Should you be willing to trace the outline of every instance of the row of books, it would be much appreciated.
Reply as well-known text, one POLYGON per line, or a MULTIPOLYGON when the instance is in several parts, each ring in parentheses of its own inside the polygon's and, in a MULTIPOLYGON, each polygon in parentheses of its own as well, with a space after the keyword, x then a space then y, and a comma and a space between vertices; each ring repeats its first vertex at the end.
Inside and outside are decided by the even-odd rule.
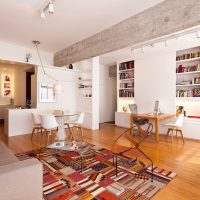
POLYGON ((119 93, 119 97, 134 97, 134 92, 132 91, 124 90, 120 90, 119 93))
POLYGON ((123 70, 132 69, 134 68, 134 61, 128 61, 130 62, 120 63, 119 66, 119 70, 123 70))
POLYGON ((192 72, 196 71, 200 71, 200 64, 197 64, 197 65, 182 67, 184 66, 180 65, 176 68, 176 73, 192 72))
POLYGON ((134 82, 131 82, 127 83, 120 83, 120 88, 133 88, 134 86, 134 82))
POLYGON ((184 60, 189 59, 200 57, 200 51, 197 52, 184 54, 176 57, 176 61, 184 60))
POLYGON ((200 97, 200 88, 195 88, 191 90, 177 90, 176 93, 176 97, 200 97))
POLYGON ((119 76, 120 80, 123 79, 125 79, 134 78, 134 74, 133 73, 129 73, 128 72, 124 73, 120 73, 119 76))

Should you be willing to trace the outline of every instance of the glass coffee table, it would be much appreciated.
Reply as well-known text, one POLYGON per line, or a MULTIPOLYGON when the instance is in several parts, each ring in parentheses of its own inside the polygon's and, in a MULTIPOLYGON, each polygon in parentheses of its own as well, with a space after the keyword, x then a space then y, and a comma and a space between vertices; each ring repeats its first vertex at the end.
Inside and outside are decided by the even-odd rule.
POLYGON ((81 173, 83 170, 83 161, 90 158, 95 156, 95 150, 92 148, 94 145, 86 143, 87 142, 79 141, 75 141, 71 142, 67 141, 61 141, 59 142, 55 142, 47 147, 47 148, 59 150, 66 151, 76 152, 77 154, 76 156, 72 156, 72 160, 77 161, 81 160, 80 161, 81 167, 81 173))

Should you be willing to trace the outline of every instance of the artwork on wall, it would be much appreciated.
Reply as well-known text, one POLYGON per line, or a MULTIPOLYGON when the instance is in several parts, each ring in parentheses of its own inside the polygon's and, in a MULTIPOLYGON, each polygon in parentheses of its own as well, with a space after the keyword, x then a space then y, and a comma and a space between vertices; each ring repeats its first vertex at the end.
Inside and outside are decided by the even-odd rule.
POLYGON ((53 102, 57 101, 55 99, 54 88, 53 84, 45 83, 40 83, 39 86, 40 87, 39 90, 39 98, 40 102, 53 102))
POLYGON ((10 75, 6 74, 2 74, 2 80, 1 78, 2 82, 2 95, 5 97, 11 97, 12 93, 11 86, 11 79, 10 75))

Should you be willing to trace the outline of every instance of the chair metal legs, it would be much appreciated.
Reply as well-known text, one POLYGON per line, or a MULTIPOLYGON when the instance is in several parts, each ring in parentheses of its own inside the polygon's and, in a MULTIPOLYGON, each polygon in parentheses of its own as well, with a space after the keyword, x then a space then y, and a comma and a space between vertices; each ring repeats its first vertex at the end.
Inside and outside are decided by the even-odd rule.
MULTIPOLYGON (((153 173, 154 169, 153 162, 140 148, 136 148, 151 162, 151 182, 153 182, 154 174, 153 173)), ((118 167, 117 154, 114 154, 113 152, 113 166, 115 166, 116 176, 118 176, 118 167)))
POLYGON ((151 182, 153 182, 153 178, 154 176, 153 172, 154 168, 153 167, 153 162, 142 150, 138 147, 137 149, 151 162, 151 182))
POLYGON ((118 165, 117 158, 117 154, 114 154, 113 152, 113 166, 115 166, 116 176, 118 176, 118 165))

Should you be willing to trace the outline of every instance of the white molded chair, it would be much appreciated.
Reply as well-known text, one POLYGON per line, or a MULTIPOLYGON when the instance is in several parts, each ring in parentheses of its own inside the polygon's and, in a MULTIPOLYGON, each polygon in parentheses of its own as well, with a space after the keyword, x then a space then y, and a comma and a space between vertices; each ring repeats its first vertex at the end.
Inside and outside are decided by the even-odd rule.
POLYGON ((41 125, 43 129, 45 129, 47 136, 47 140, 46 144, 48 145, 49 141, 49 136, 53 135, 52 134, 52 131, 55 131, 56 137, 55 137, 57 141, 58 139, 58 126, 59 126, 54 115, 48 114, 44 115, 41 115, 41 125))
POLYGON ((65 122, 64 125, 65 123, 65 128, 68 128, 69 132, 69 137, 72 141, 74 139, 73 134, 73 128, 75 127, 80 130, 81 134, 81 138, 83 141, 83 134, 82 125, 84 121, 85 115, 85 113, 80 113, 80 114, 77 120, 71 121, 70 120, 65 122), (70 128, 71 126, 71 130, 70 128))
POLYGON ((184 144, 184 138, 182 133, 182 129, 181 129, 183 124, 184 116, 183 114, 180 114, 177 118, 175 122, 173 123, 168 123, 164 125, 169 127, 167 133, 167 138, 169 135, 170 131, 172 132, 171 135, 171 140, 173 143, 173 135, 175 131, 176 135, 176 136, 178 139, 177 134, 179 132, 182 138, 184 144))
POLYGON ((33 128, 31 138, 31 141, 36 130, 37 130, 37 133, 40 132, 42 137, 42 133, 43 129, 41 125, 41 117, 37 114, 39 113, 33 112, 32 115, 33 128))

